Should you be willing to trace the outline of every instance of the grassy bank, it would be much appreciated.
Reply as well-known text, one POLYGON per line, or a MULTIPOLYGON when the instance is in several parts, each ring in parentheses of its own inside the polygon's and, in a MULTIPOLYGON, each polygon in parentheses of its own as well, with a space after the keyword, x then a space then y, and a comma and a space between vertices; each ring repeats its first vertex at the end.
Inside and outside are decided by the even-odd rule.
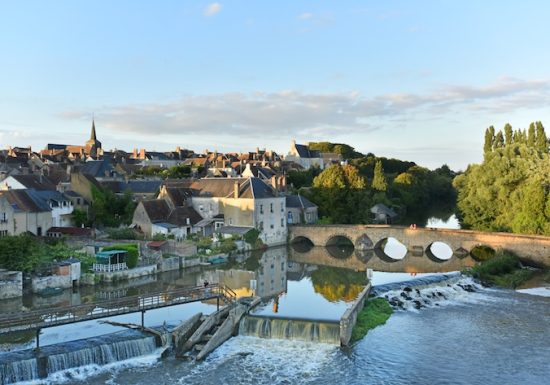
POLYGON ((514 289, 530 279, 534 274, 533 270, 522 268, 517 256, 509 252, 503 251, 495 253, 495 256, 465 271, 465 273, 470 275, 484 283, 514 289))
POLYGON ((356 324, 352 331, 351 341, 356 341, 364 337, 368 332, 370 330, 380 325, 383 325, 389 318, 393 312, 393 310, 386 299, 382 298, 369 298, 365 304, 364 308, 358 315, 356 324))

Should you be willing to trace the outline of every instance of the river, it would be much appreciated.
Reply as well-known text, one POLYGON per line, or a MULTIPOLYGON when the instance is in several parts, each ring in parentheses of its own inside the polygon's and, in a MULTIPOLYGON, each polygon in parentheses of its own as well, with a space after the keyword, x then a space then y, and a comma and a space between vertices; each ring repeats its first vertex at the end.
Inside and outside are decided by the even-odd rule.
MULTIPOLYGON (((344 259, 334 258, 332 253, 322 250, 298 251, 277 247, 258 255, 240 256, 229 265, 160 275, 152 282, 122 283, 115 287, 97 288, 95 296, 116 295, 198 283, 205 279, 230 285, 241 295, 257 294, 264 298, 264 304, 255 312, 266 317, 305 317, 336 320, 354 300, 365 283, 367 267, 375 268, 372 280, 377 289, 377 295, 402 298, 403 286, 413 286, 411 295, 423 303, 419 310, 411 301, 396 310, 387 323, 370 331, 367 336, 348 348, 341 348, 333 344, 239 336, 232 338, 201 363, 171 358, 160 359, 160 350, 150 347, 144 337, 130 335, 136 341, 131 348, 117 341, 117 360, 104 356, 105 344, 128 338, 118 334, 67 343, 68 340, 87 338, 119 329, 92 321, 44 330, 41 339, 44 351, 58 354, 52 361, 60 368, 67 359, 61 352, 96 343, 102 348, 88 349, 86 356, 101 358, 102 364, 88 364, 50 374, 46 380, 34 380, 33 384, 141 384, 145 385, 176 384, 497 384, 544 384, 550 376, 550 298, 516 291, 484 288, 457 273, 446 276, 444 282, 442 273, 456 271, 473 262, 467 258, 435 262, 427 259, 407 256, 393 263, 374 254, 366 259, 346 254, 344 259), (314 264, 314 260, 323 261, 324 265, 314 264), (463 290, 471 285, 475 290, 463 290)), ((174 325, 198 311, 209 313, 215 309, 215 305, 199 303, 146 312, 146 322, 149 326, 174 325)), ((0 354, 0 360, 20 354, 30 354, 32 339, 24 343, 4 344, 4 349, 16 352, 0 354)), ((30 306, 44 306, 38 298, 25 298, 24 303, 30 306)), ((119 320, 138 322, 139 315, 121 316, 119 320)), ((94 295, 88 290, 70 295, 86 298, 94 295)))

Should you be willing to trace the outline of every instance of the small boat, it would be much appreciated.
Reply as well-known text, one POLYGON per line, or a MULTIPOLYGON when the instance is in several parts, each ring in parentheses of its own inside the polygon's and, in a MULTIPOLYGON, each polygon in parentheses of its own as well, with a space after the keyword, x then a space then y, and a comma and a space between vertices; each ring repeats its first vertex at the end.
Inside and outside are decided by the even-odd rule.
POLYGON ((208 262, 211 264, 219 264, 226 263, 228 260, 228 255, 226 254, 219 254, 208 258, 208 262))
POLYGON ((55 287, 57 288, 47 288, 40 291, 37 294, 44 297, 49 297, 61 294, 63 291, 63 289, 59 287, 55 287))

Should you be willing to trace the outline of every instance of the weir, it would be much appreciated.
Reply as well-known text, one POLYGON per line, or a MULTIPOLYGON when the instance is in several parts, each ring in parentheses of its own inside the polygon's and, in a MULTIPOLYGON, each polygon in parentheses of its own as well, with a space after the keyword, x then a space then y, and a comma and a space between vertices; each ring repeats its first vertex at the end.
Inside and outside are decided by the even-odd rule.
POLYGON ((338 320, 318 320, 282 318, 249 315, 242 318, 239 328, 239 334, 245 336, 252 336, 261 338, 297 340, 309 342, 317 342, 331 344, 340 344, 340 325, 338 320))
POLYGON ((40 351, 26 350, 0 354, 0 385, 24 381, 30 381, 47 377, 53 373, 69 369, 91 365, 104 365, 154 353, 158 347, 154 337, 133 330, 129 330, 92 338, 68 342, 63 344, 42 347, 40 351))

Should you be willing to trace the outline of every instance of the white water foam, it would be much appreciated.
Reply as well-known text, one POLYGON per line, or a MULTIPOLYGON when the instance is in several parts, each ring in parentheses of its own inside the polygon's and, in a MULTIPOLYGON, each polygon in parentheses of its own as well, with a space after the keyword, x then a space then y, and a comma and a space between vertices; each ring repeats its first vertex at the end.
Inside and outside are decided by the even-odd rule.
POLYGON ((314 381, 318 376, 321 369, 330 362, 339 350, 338 346, 328 344, 286 340, 275 340, 244 336, 239 336, 231 339, 211 354, 206 361, 195 366, 190 373, 179 379, 178 384, 195 383, 205 372, 214 371, 227 365, 231 365, 232 369, 241 373, 250 373, 250 376, 238 376, 242 378, 250 378, 250 384, 266 383, 273 384, 288 384, 304 381, 314 381))
POLYGON ((411 285, 412 291, 406 293, 403 289, 391 290, 377 295, 387 299, 391 302, 395 298, 400 301, 400 306, 394 306, 395 309, 418 312, 420 307, 432 308, 453 305, 458 305, 479 304, 492 302, 501 300, 484 294, 488 289, 484 288, 469 277, 462 277, 462 278, 445 281, 426 286, 417 286, 411 285), (464 287, 471 287, 474 291, 468 291, 464 287))
POLYGON ((98 375, 102 373, 111 372, 115 373, 124 369, 140 367, 150 367, 156 365, 159 361, 160 356, 164 349, 160 348, 153 353, 148 355, 130 358, 126 360, 103 365, 97 365, 93 364, 80 367, 67 369, 50 374, 46 379, 38 379, 30 381, 20 382, 13 385, 43 385, 68 384, 78 381, 83 381, 90 377, 98 375))
POLYGON ((550 287, 536 287, 538 288, 534 288, 515 290, 519 293, 522 293, 532 295, 546 297, 550 297, 550 287))

